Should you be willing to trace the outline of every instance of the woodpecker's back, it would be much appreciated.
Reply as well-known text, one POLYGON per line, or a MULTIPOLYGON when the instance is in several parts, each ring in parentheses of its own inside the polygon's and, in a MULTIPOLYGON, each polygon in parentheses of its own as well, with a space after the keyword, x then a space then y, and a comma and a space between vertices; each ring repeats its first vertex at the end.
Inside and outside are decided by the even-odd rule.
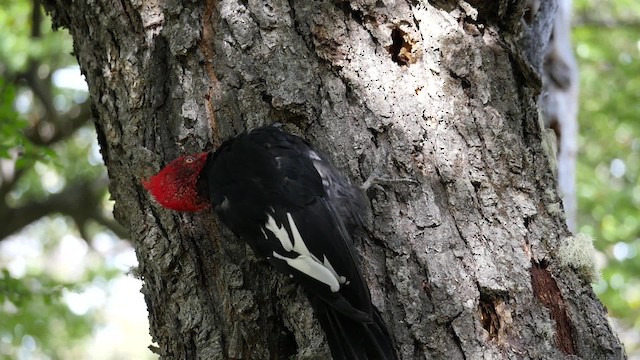
POLYGON ((248 243, 258 255, 265 258, 280 271, 290 276, 304 288, 325 331, 334 359, 396 359, 395 351, 385 325, 371 301, 368 287, 361 273, 346 224, 356 222, 360 217, 358 213, 359 192, 342 177, 325 157, 300 138, 282 131, 276 127, 270 126, 252 130, 226 142, 208 157, 200 178, 200 187, 208 193, 214 209, 221 219, 235 234, 248 243))

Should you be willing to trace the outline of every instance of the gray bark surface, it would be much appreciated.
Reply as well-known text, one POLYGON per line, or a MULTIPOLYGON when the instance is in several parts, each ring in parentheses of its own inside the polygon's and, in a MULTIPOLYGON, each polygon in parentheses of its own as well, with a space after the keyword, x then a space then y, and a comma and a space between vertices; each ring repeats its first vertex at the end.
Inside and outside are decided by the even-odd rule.
POLYGON ((579 271, 558 259, 558 247, 568 238, 561 202, 542 142, 542 127, 535 104, 541 81, 517 43, 526 6, 522 1, 433 2, 231 1, 47 1, 55 25, 68 27, 74 38, 75 52, 89 85, 98 136, 111 181, 110 190, 116 202, 115 215, 134 239, 155 348, 163 359, 309 359, 329 357, 324 338, 306 300, 298 288, 258 259, 208 212, 192 215, 165 211, 152 202, 140 183, 178 155, 212 149, 222 140, 247 128, 280 121, 287 130, 306 136, 357 184, 376 171, 417 182, 376 185, 366 193, 372 210, 365 230, 355 236, 363 270, 371 288, 373 302, 383 314, 403 359, 621 359, 626 355, 608 322, 606 312, 579 271))

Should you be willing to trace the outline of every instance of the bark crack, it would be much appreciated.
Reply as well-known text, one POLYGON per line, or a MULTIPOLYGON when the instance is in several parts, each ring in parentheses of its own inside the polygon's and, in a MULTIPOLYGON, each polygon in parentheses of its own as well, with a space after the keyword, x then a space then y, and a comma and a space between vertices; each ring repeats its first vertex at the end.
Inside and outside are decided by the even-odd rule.
POLYGON ((461 337, 458 334, 454 326, 453 327, 453 322, 463 313, 460 313, 451 321, 448 323, 448 327, 455 343, 459 350, 463 360, 467 360, 467 359, 463 346, 463 341, 461 337))
POLYGON ((219 81, 217 77, 213 63, 215 52, 214 45, 216 26, 214 19, 218 17, 217 10, 217 0, 206 0, 204 7, 204 12, 202 20, 202 35, 198 44, 200 50, 205 58, 204 61, 204 67, 210 82, 205 97, 205 107, 212 133, 212 139, 214 147, 219 147, 221 140, 217 120, 215 114, 215 102, 219 97, 219 81))

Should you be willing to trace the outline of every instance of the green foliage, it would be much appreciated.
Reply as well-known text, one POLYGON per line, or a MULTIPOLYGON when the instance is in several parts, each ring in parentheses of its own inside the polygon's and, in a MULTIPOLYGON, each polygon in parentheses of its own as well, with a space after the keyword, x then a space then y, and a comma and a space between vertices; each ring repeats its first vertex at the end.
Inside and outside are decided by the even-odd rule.
POLYGON ((38 10, 42 21, 36 32, 32 27, 33 9, 33 2, 24 0, 12 1, 0 0, 0 28, 2 32, 0 41, 0 158, 8 158, 19 157, 16 164, 19 169, 31 166, 35 160, 40 159, 50 161, 55 157, 55 153, 46 147, 37 146, 28 141, 23 132, 30 124, 25 117, 20 115, 14 108, 16 100, 20 95, 28 96, 30 92, 22 93, 16 85, 29 67, 38 65, 37 72, 39 76, 43 78, 49 76, 52 70, 77 63, 71 54, 73 48, 71 38, 66 31, 52 32, 50 19, 42 15, 41 9, 38 10))
POLYGON ((14 110, 15 92, 16 94, 15 87, 11 84, 5 83, 4 79, 0 78, 0 86, 2 97, 0 97, 0 113, 2 117, 2 121, 0 121, 0 158, 10 158, 10 150, 17 146, 24 145, 25 139, 22 133, 23 129, 27 127, 28 123, 24 120, 18 118, 18 113, 14 110))
POLYGON ((85 180, 98 178, 104 174, 105 169, 101 159, 96 158, 95 130, 86 126, 78 130, 68 141, 56 144, 49 149, 46 149, 55 155, 42 159, 35 159, 29 163, 30 165, 7 198, 8 202, 13 206, 17 206, 33 200, 42 200, 52 193, 58 193, 65 185, 85 180))
POLYGON ((16 359, 16 353, 25 340, 55 358, 62 358, 61 354, 57 353, 79 341, 89 334, 93 325, 91 318, 74 314, 62 300, 63 294, 70 291, 78 291, 82 288, 75 284, 59 282, 42 273, 22 277, 18 279, 12 277, 8 270, 4 269, 0 275, 0 302, 3 306, 2 319, 3 325, 0 329, 0 338, 4 339, 0 345, 0 354, 16 359))
POLYGON ((43 17, 39 29, 40 34, 38 38, 32 38, 32 24, 33 2, 22 0, 15 1, 9 0, 0 0, 0 29, 4 29, 0 38, 0 63, 5 69, 0 69, 0 74, 5 71, 12 73, 24 71, 32 59, 46 59, 47 67, 58 68, 74 63, 74 59, 70 54, 72 50, 72 41, 66 30, 55 32, 51 31, 51 20, 47 17, 43 17))
POLYGON ((574 11, 579 23, 584 23, 593 30, 595 23, 609 27, 618 27, 630 25, 638 28, 638 14, 640 14, 640 3, 636 0, 618 0, 612 1, 590 0, 574 0, 574 11))
POLYGON ((14 108, 14 104, 16 100, 16 92, 14 84, 6 83, 4 79, 0 78, 0 93, 4 94, 0 100, 0 158, 10 159, 17 156, 16 167, 19 169, 28 168, 35 160, 42 159, 48 161, 53 161, 56 157, 55 152, 45 147, 33 145, 24 134, 24 131, 29 125, 28 121, 17 113, 14 108))
MULTIPOLYGON (((56 87, 52 82, 52 76, 56 70, 76 63, 71 54, 72 40, 66 31, 52 32, 50 20, 38 9, 34 16, 32 0, 0 0, 0 139, 0 157, 3 161, 0 177, 0 230, 7 220, 2 218, 14 208, 36 200, 46 200, 50 195, 63 190, 66 185, 79 182, 94 183, 103 176, 105 171, 95 150, 95 131, 87 126, 66 134, 50 148, 32 143, 39 126, 77 129, 71 120, 87 97, 86 92, 56 87), (32 26, 33 18, 40 19, 39 26, 32 26), (47 108, 42 99, 47 99, 52 105, 47 108)), ((58 275, 58 268, 50 269, 53 260, 47 258, 52 252, 61 251, 61 239, 72 236, 78 244, 80 230, 70 218, 55 215, 52 220, 42 220, 26 228, 29 235, 19 234, 15 240, 0 239, 0 246, 4 246, 10 241, 19 242, 22 249, 31 246, 40 254, 25 261, 24 271, 15 271, 11 264, 15 259, 3 255, 4 247, 0 251, 0 358, 22 359, 31 358, 46 358, 57 359, 78 358, 79 349, 96 325, 99 310, 90 306, 86 312, 72 308, 70 299, 96 287, 106 287, 119 271, 106 265, 106 260, 91 253, 81 265, 87 267, 71 278, 58 275)), ((94 227, 83 233, 89 242, 97 232, 104 232, 104 227, 94 227)))
POLYGON ((590 0, 576 1, 577 26, 574 31, 574 42, 581 73, 580 122, 580 151, 577 171, 580 231, 591 235, 595 240, 595 245, 606 257, 601 281, 596 285, 596 290, 612 315, 621 319, 630 326, 640 329, 640 280, 637 276, 640 270, 640 183, 640 100, 640 3, 634 0, 610 2, 598 2, 590 0))

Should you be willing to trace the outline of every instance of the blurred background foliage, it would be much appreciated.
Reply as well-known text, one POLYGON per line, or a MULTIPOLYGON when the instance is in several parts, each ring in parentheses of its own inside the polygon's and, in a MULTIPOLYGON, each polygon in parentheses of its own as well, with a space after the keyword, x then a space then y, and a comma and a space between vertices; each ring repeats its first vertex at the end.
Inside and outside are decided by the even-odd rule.
POLYGON ((573 38, 575 54, 579 64, 580 76, 580 108, 579 117, 580 129, 577 177, 578 215, 579 231, 591 235, 599 252, 598 262, 601 269, 601 277, 594 287, 612 317, 619 319, 621 336, 626 344, 630 358, 640 358, 640 267, 640 2, 636 0, 601 1, 597 0, 574 0, 574 23, 573 38))
POLYGON ((52 32, 50 20, 41 9, 40 0, 0 0, 0 359, 142 359, 154 357, 147 347, 150 343, 144 300, 139 291, 140 281, 126 274, 136 263, 134 252, 126 240, 126 232, 111 218, 112 203, 108 199, 106 171, 102 162, 90 114, 87 89, 74 57, 71 36, 64 30, 52 32))
MULTIPOLYGON (((0 0, 0 152, 0 312, 0 358, 21 359, 49 359, 90 358, 94 359, 155 358, 146 348, 151 341, 147 334, 146 314, 139 281, 125 274, 136 264, 134 254, 123 230, 113 221, 106 187, 107 181, 90 119, 86 86, 80 80, 70 37, 66 31, 52 32, 50 22, 40 9, 39 0, 0 0)), ((593 236, 603 274, 594 287, 612 315, 617 319, 631 358, 639 359, 640 299, 640 240, 640 3, 636 0, 601 1, 597 0, 577 0, 574 4, 574 46, 581 72, 580 129, 578 168, 579 231, 593 236)))

